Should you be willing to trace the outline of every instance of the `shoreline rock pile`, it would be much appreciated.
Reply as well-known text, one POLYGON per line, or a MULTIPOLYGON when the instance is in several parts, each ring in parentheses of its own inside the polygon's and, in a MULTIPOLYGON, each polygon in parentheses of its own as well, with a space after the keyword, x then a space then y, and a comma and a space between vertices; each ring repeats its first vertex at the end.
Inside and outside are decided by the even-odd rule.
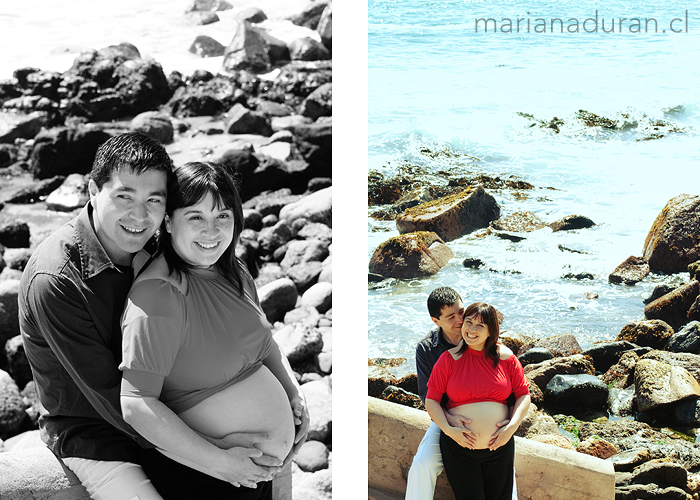
MULTIPOLYGON (((273 334, 294 369, 306 395, 311 419, 309 438, 292 465, 293 498, 330 498, 332 493, 332 283, 332 2, 314 2, 292 21, 318 31, 322 42, 305 39, 283 47, 254 25, 264 19, 262 10, 240 18, 220 74, 198 71, 186 77, 176 72, 166 76, 158 62, 144 57, 128 42, 79 55, 70 69, 62 74, 28 67, 15 71, 13 79, 0 83, 0 176, 4 178, 0 196, 0 332, 0 451, 9 452, 21 433, 36 429, 36 394, 19 334, 16 303, 21 273, 32 251, 44 237, 78 212, 87 200, 87 176, 97 147, 113 134, 137 129, 163 142, 176 165, 193 160, 219 161, 237 175, 244 204, 245 226, 235 254, 245 262, 256 281, 263 310, 273 326, 273 334)), ((214 14, 227 3, 197 0, 188 15, 214 14)))

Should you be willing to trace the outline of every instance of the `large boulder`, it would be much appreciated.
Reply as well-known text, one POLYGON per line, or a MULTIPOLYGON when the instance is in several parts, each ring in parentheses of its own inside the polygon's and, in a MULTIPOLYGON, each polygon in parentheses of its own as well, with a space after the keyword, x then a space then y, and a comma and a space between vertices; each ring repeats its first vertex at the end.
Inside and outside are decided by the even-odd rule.
POLYGON ((627 341, 614 341, 612 342, 597 343, 586 349, 583 354, 592 358, 596 371, 603 373, 607 372, 613 365, 617 364, 624 352, 631 350, 637 347, 637 346, 627 341))
POLYGON ((642 359, 649 359, 666 363, 667 364, 685 369, 689 373, 700 383, 700 355, 689 353, 677 353, 659 350, 652 350, 642 356, 642 359))
POLYGON ((10 144, 14 143, 15 139, 32 139, 39 133, 43 126, 48 125, 48 118, 46 113, 38 111, 26 115, 22 114, 4 112, 0 112, 0 143, 6 143, 10 144))
POLYGON ((700 322, 696 321, 692 321, 686 325, 669 339, 665 349, 672 352, 684 352, 696 354, 700 354, 700 322))
POLYGON ((644 412, 691 398, 700 398, 700 385, 685 369, 650 359, 643 359, 636 363, 635 374, 635 390, 639 411, 644 412))
POLYGON ((563 358, 556 358, 536 364, 532 364, 524 367, 524 371, 530 381, 534 382, 543 391, 546 389, 547 385, 555 375, 562 374, 570 375, 579 374, 584 374, 595 375, 595 370, 591 360, 581 354, 577 354, 563 358))
POLYGON ((240 104, 235 104, 229 111, 225 126, 226 132, 230 134, 253 134, 265 136, 271 136, 273 132, 268 120, 263 114, 251 110, 240 104))
POLYGON ((47 179, 59 175, 67 176, 73 173, 87 174, 91 170, 97 149, 111 137, 108 133, 98 130, 93 130, 81 127, 59 127, 41 131, 35 139, 29 162, 32 174, 38 179, 47 179))
POLYGON ((603 407, 606 405, 608 398, 608 386, 595 376, 587 374, 565 375, 560 374, 553 377, 546 386, 544 394, 546 405, 558 408, 583 409, 591 409, 603 407))
POLYGON ((311 222, 318 222, 330 227, 332 226, 332 187, 327 187, 303 197, 297 201, 288 204, 281 209, 279 213, 280 220, 285 220, 289 224, 293 223, 296 219, 304 218, 311 222))
POLYGON ((299 114, 314 120, 322 116, 332 116, 332 83, 328 82, 320 86, 309 95, 302 103, 299 109, 299 114))
POLYGON ((543 347, 548 349, 556 357, 564 357, 576 354, 581 354, 582 350, 574 334, 570 333, 558 335, 536 340, 533 347, 543 347))
POLYGON ((174 128, 170 117, 166 114, 156 111, 146 111, 135 116, 130 123, 130 130, 137 131, 142 133, 157 140, 163 144, 169 144, 173 142, 174 132, 174 128))
POLYGON ((311 261, 322 261, 329 256, 329 243, 318 240, 293 240, 288 243, 287 250, 281 263, 282 269, 286 271, 298 264, 311 261))
POLYGON ((311 61, 328 60, 332 57, 330 52, 321 42, 309 37, 303 37, 293 41, 288 45, 290 56, 293 61, 311 61))
POLYGON ((250 24, 252 23, 242 20, 234 20, 235 25, 233 39, 225 49, 224 54, 223 69, 228 72, 233 72, 241 70, 246 70, 256 72, 268 70, 270 66, 270 60, 265 39, 257 29, 250 24))
POLYGON ((700 258, 700 241, 697 237, 700 232, 700 195, 694 195, 682 194, 670 200, 655 220, 645 240, 643 254, 644 258, 649 262, 650 270, 658 272, 668 272, 673 273, 687 270, 687 266, 700 258))
POLYGON ((293 281, 287 278, 281 278, 263 286, 258 289, 258 294, 261 306, 266 315, 268 320, 272 323, 282 320, 287 312, 292 310, 295 306, 298 298, 298 293, 293 281))
POLYGON ((650 320, 634 321, 625 325, 615 339, 617 341, 625 341, 630 342, 639 346, 647 346, 656 349, 663 349, 667 342, 674 332, 671 326, 664 321, 657 319, 648 319, 650 320))
POLYGON ((30 246, 30 229, 28 224, 24 221, 11 218, 2 217, 0 220, 0 245, 10 248, 26 248, 30 246))
POLYGON ((385 278, 393 278, 402 279, 429 276, 435 274, 448 263, 454 254, 439 236, 433 232, 420 231, 393 237, 382 243, 375 249, 369 264, 369 271, 385 278))
POLYGON ((420 231, 430 231, 436 233, 443 241, 451 241, 477 229, 487 227, 491 221, 498 219, 500 213, 500 209, 494 197, 487 193, 480 185, 466 190, 460 193, 419 205, 415 207, 408 209, 396 217, 397 230, 402 234, 420 231))
POLYGON ((688 314, 695 301, 700 294, 700 282, 696 279, 687 284, 677 288, 663 296, 646 305, 644 311, 645 317, 651 320, 660 320, 667 323, 676 330, 689 321, 688 314))
POLYGON ((646 260, 641 257, 631 256, 619 265, 616 268, 609 276, 608 279, 610 283, 618 284, 623 283, 627 285, 632 285, 643 280, 650 272, 649 266, 646 260))

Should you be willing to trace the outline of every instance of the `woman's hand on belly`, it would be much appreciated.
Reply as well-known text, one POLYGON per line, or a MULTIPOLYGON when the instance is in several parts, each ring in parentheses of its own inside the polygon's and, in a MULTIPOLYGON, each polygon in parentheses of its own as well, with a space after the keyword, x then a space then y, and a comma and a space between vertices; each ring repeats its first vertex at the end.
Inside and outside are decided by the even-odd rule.
POLYGON ((502 427, 497 426, 508 417, 508 407, 503 404, 495 402, 478 402, 463 405, 450 409, 449 412, 454 418, 463 417, 471 420, 469 427, 474 436, 474 440, 467 440, 467 445, 460 444, 471 449, 484 449, 489 448, 494 437, 502 427))

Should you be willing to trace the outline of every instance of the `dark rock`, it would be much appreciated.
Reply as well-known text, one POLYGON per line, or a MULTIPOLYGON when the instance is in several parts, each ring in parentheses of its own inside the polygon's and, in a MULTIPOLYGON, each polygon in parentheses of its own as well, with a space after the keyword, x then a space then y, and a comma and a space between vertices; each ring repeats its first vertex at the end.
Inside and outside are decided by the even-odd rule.
POLYGON ((466 259, 462 262, 462 266, 474 269, 479 269, 485 266, 485 264, 481 259, 475 258, 464 258, 466 259))
POLYGON ((581 254, 588 254, 588 252, 583 251, 566 247, 566 246, 560 244, 556 246, 560 251, 564 252, 564 251, 572 253, 581 254))
POLYGON ((327 48, 321 43, 309 37, 304 37, 292 41, 288 46, 291 60, 296 61, 315 61, 328 60, 332 58, 331 54, 327 48))
POLYGON ((7 363, 7 370, 17 384, 19 388, 24 388, 29 381, 33 378, 30 366, 24 350, 24 346, 21 335, 8 339, 4 346, 4 353, 7 363))
POLYGON ((282 320, 287 312, 291 310, 295 307, 297 301, 298 293, 293 281, 287 278, 282 278, 259 288, 258 292, 260 304, 268 319, 272 323, 282 320))
POLYGON ((644 304, 648 304, 680 287, 668 285, 657 285, 654 289, 649 297, 644 300, 644 304))
POLYGON ((301 13, 288 17, 288 20, 292 22, 293 24, 315 30, 317 27, 325 8, 331 3, 328 1, 310 1, 301 13))
POLYGON ((17 161, 18 147, 13 144, 4 144, 0 143, 0 168, 4 168, 11 165, 17 161))
POLYGON ((553 232, 564 231, 588 228, 595 226, 593 221, 586 217, 578 215, 569 215, 550 224, 549 225, 553 232))
POLYGON ((596 279, 594 275, 590 273, 583 272, 581 273, 569 273, 562 275, 562 279, 568 279, 583 280, 585 279, 592 280, 596 279))
POLYGON ((536 364, 552 359, 554 356, 551 351, 547 348, 543 347, 534 347, 529 349, 523 353, 517 356, 522 365, 525 366, 532 364, 536 364))
POLYGON ((637 321, 629 323, 623 327, 621 331, 616 337, 615 341, 627 341, 640 346, 647 346, 656 349, 663 349, 667 342, 674 332, 670 325, 664 321, 657 319, 651 319, 649 320, 637 321))
POLYGON ((622 354, 618 362, 610 367, 602 376, 601 380, 610 386, 616 388, 625 388, 634 382, 634 370, 640 356, 635 351, 627 351, 622 354))
MULTIPOLYGON (((10 280, 0 282, 0 346, 4 346, 6 341, 20 334, 18 316, 18 304, 19 280, 10 280)), ((0 356, 0 368, 4 368, 6 365, 4 356, 0 356)))
POLYGON ((670 337, 666 346, 666 350, 673 352, 686 352, 696 354, 700 354, 700 322, 696 321, 692 321, 686 325, 679 331, 670 337))
POLYGON ((662 462, 646 462, 632 472, 631 483, 636 484, 643 484, 654 483, 662 487, 675 486, 679 488, 685 488, 687 484, 687 470, 681 465, 676 463, 662 462))
POLYGON ((30 185, 16 192, 5 200, 8 203, 22 204, 31 203, 35 203, 55 190, 64 182, 66 176, 55 176, 51 178, 37 181, 30 185))
POLYGON ((225 71, 230 72, 245 70, 255 72, 265 71, 269 69, 271 64, 266 42, 260 31, 256 29, 247 21, 235 21, 235 25, 233 39, 225 49, 223 67, 225 71))
POLYGON ((283 41, 270 35, 267 31, 254 27, 254 29, 257 29, 265 44, 265 48, 271 65, 276 66, 290 61, 291 58, 287 44, 283 41))
POLYGON ((279 217, 282 208, 301 199, 302 195, 294 195, 289 188, 284 188, 271 192, 267 191, 259 194, 247 200, 244 204, 244 208, 253 208, 259 212, 263 217, 271 214, 279 217))
MULTIPOLYGON (((191 24, 196 25, 207 25, 215 23, 220 21, 219 16, 213 12, 203 11, 194 11, 186 14, 187 18, 191 24)), ((190 48, 190 52, 200 55, 193 50, 198 39, 204 37, 201 35, 197 37, 197 38, 193 44, 190 48)), ((222 54, 223 52, 223 45, 222 47, 222 54)))
POLYGON ((171 119, 168 115, 155 111, 147 111, 138 115, 132 119, 130 126, 130 130, 140 132, 159 141, 163 144, 169 144, 173 141, 174 129, 171 119))
POLYGON ((243 208, 244 222, 244 228, 249 228, 259 232, 262 228, 262 215, 258 210, 247 208, 243 208))
POLYGON ((320 36, 323 44, 330 52, 332 49, 332 3, 329 3, 323 12, 320 18, 316 29, 320 36))
POLYGON ((594 367, 590 359, 580 354, 561 358, 556 358, 536 364, 531 364, 524 367, 524 371, 530 381, 534 382, 540 389, 546 388, 550 380, 557 374, 567 375, 582 374, 594 375, 595 372, 594 367))
POLYGON ((592 357, 596 371, 603 373, 607 372, 612 366, 618 363, 623 353, 638 346, 627 341, 613 341, 615 342, 596 343, 584 351, 583 354, 592 357))
POLYGON ((608 282, 617 284, 622 283, 628 285, 632 285, 643 280, 649 273, 649 266, 645 259, 641 257, 631 256, 618 266, 608 277, 608 282))
POLYGON ((59 175, 66 176, 73 173, 85 174, 90 172, 97 148, 112 136, 102 131, 79 128, 60 127, 40 132, 36 137, 30 160, 30 167, 34 176, 39 179, 47 179, 59 175))
POLYGON ((700 424, 700 399, 693 398, 682 402, 674 406, 673 413, 674 420, 677 425, 685 427, 697 428, 700 424))
POLYGON ((214 76, 207 72, 210 77, 205 80, 201 78, 195 80, 196 74, 192 76, 192 81, 190 85, 177 88, 168 102, 163 108, 176 116, 188 117, 193 116, 216 116, 238 103, 246 102, 243 92, 234 78, 221 75, 214 76))
POLYGON ((534 343, 534 347, 545 347, 557 357, 564 357, 576 354, 581 354, 582 350, 578 342, 573 334, 568 333, 540 339, 539 339, 534 343))
POLYGON ((251 7, 244 10, 236 14, 236 18, 251 23, 260 23, 268 19, 265 13, 259 8, 255 7, 251 7))
POLYGON ((48 117, 46 113, 37 111, 29 114, 29 115, 4 112, 0 112, 0 143, 6 143, 11 144, 17 139, 23 138, 26 139, 32 139, 41 131, 42 127, 48 125, 48 117))
POLYGON ((380 395, 379 398, 395 403, 414 408, 420 409, 424 409, 424 407, 420 397, 395 386, 391 385, 385 388, 380 395))
POLYGON ((688 271, 690 275, 690 280, 700 280, 700 260, 698 260, 688 265, 688 271))
POLYGON ((546 386, 544 393, 545 395, 545 403, 550 406, 560 408, 583 409, 589 409, 603 407, 606 405, 608 398, 608 387, 598 378, 593 375, 582 374, 578 375, 555 375, 546 386))
POLYGON ((413 394, 418 395, 418 390, 417 375, 414 373, 401 377, 397 382, 395 386, 406 391, 413 394))
POLYGON ((211 37, 204 35, 198 35, 189 48, 189 52, 203 58, 214 57, 218 57, 223 55, 225 51, 225 46, 224 46, 216 40, 211 37))
POLYGON ((393 237, 379 245, 374 251, 369 264, 369 271, 374 274, 401 279, 433 275, 446 265, 453 256, 452 252, 444 243, 442 239, 432 232, 421 231, 393 237))
POLYGON ((682 194, 670 200, 655 220, 645 240, 643 256, 648 260, 651 271, 673 273, 687 270, 688 265, 700 259, 700 244, 695 236, 700 233, 700 196, 694 195, 682 194))
POLYGON ((312 119, 315 120, 322 116, 332 116, 332 83, 328 82, 320 86, 304 99, 299 109, 299 114, 312 119))
POLYGON ((0 245, 10 248, 26 248, 30 246, 30 230, 28 225, 25 221, 2 219, 0 222, 0 245))
POLYGON ((292 235, 291 230, 285 221, 281 221, 271 227, 266 227, 261 230, 258 237, 258 241, 262 250, 267 253, 271 253, 276 249, 292 239, 292 235))
POLYGON ((395 377, 384 367, 371 364, 368 367, 368 395, 372 397, 379 398, 384 390, 390 385, 394 385, 397 381, 395 377))
POLYGON ((662 320, 669 324, 673 329, 677 330, 683 325, 688 322, 688 312, 698 296, 700 295, 700 281, 694 280, 689 283, 678 288, 646 305, 644 311, 646 318, 653 320, 662 320))
POLYGON ((266 136, 270 136, 273 132, 270 126, 268 119, 263 115, 251 110, 240 104, 236 104, 228 112, 229 118, 226 120, 225 129, 229 134, 254 134, 266 136))
POLYGON ((495 199, 480 186, 468 189, 460 193, 419 205, 405 211, 396 217, 397 230, 402 234, 418 231, 432 231, 445 241, 450 241, 469 233, 479 228, 487 227, 490 221, 497 219, 500 213, 500 209, 495 199))

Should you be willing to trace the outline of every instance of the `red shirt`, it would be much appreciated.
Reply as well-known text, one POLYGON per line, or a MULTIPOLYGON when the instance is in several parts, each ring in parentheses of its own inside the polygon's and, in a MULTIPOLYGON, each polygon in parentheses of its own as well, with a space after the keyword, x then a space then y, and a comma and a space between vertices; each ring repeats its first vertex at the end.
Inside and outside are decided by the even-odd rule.
POLYGON ((493 360, 487 357, 484 351, 477 351, 468 348, 456 361, 449 351, 443 353, 434 366, 428 384, 427 398, 440 402, 445 392, 448 397, 447 409, 465 404, 488 401, 492 401, 505 404, 510 394, 514 393, 516 399, 529 393, 529 384, 525 378, 522 366, 514 354, 505 360, 501 359, 495 369, 493 365, 493 360))

